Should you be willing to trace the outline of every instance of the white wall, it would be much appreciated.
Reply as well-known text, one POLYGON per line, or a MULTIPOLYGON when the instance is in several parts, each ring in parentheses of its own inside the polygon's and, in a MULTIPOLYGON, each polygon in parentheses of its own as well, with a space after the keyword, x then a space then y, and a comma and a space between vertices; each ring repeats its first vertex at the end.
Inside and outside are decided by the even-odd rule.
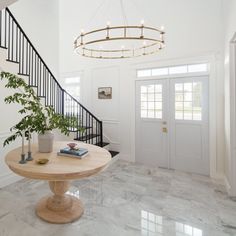
POLYGON ((223 68, 222 64, 223 56, 222 17, 221 0, 200 0, 196 1, 182 0, 150 0, 148 3, 141 0, 134 1, 141 11, 139 15, 134 7, 125 2, 127 16, 134 20, 131 22, 138 24, 143 17, 148 24, 156 26, 164 25, 166 30, 166 48, 158 54, 137 59, 123 60, 100 60, 83 58, 73 52, 73 40, 80 32, 81 28, 88 30, 93 26, 104 26, 107 20, 110 20, 113 24, 119 21, 120 15, 115 12, 120 10, 115 0, 111 0, 113 6, 108 12, 97 13, 94 20, 92 17, 93 11, 103 2, 88 0, 82 4, 81 0, 72 0, 73 9, 71 9, 66 0, 60 0, 60 74, 75 71, 84 70, 83 87, 84 95, 81 101, 87 106, 97 115, 104 120, 105 135, 112 144, 112 148, 121 152, 121 158, 128 160, 134 160, 133 152, 134 144, 133 136, 134 128, 134 119, 133 115, 134 107, 135 68, 155 66, 155 67, 201 60, 211 60, 212 66, 212 73, 211 78, 216 89, 216 93, 212 95, 216 101, 217 107, 214 114, 214 123, 217 137, 216 142, 216 160, 214 177, 222 176, 224 169, 224 136, 222 135, 224 128, 224 93, 223 68), (105 85, 113 88, 114 97, 111 101, 97 100, 97 88, 105 85), (77 10, 83 7, 83 11, 77 10))
POLYGON ((230 52, 229 50, 230 46, 230 42, 233 38, 233 37, 236 32, 236 1, 232 0, 223 0, 223 4, 224 8, 223 8, 224 30, 224 36, 225 34, 224 43, 224 47, 225 53, 224 57, 225 75, 224 73, 225 81, 225 126, 226 148, 226 160, 225 171, 227 180, 229 184, 230 186, 231 185, 233 181, 231 177, 230 169, 232 164, 231 153, 231 141, 232 124, 230 118, 231 111, 230 108, 231 97, 231 93, 230 84, 231 86, 230 77, 230 52))
POLYGON ((58 16, 59 12, 58 0, 24 0, 20 0, 9 7, 15 17, 39 53, 54 75, 57 77, 59 69, 59 49, 58 51, 59 43, 59 20, 58 16))

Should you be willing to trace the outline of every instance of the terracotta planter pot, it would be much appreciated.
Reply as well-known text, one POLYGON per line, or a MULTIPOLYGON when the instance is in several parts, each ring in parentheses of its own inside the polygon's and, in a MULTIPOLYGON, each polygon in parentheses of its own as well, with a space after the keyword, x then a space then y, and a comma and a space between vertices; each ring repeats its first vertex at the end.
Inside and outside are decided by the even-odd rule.
POLYGON ((43 134, 38 134, 38 144, 39 152, 44 153, 48 153, 52 152, 53 148, 54 134, 53 135, 52 131, 47 131, 43 134))

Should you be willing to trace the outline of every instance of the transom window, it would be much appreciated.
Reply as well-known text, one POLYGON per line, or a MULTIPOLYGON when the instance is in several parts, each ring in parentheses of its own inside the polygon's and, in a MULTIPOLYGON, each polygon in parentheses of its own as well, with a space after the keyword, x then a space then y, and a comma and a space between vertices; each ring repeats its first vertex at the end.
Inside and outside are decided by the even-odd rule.
POLYGON ((137 76, 138 78, 143 77, 162 76, 173 75, 190 73, 194 73, 207 72, 208 70, 209 65, 206 63, 202 63, 204 64, 197 64, 183 65, 167 67, 157 68, 147 69, 137 70, 137 76))
POLYGON ((200 82, 188 82, 184 83, 176 83, 175 86, 175 119, 178 120, 194 120, 198 121, 202 120, 202 83, 200 82))
POLYGON ((162 119, 162 99, 163 101, 162 92, 162 84, 155 84, 151 85, 142 85, 141 88, 141 118, 153 118, 162 119))

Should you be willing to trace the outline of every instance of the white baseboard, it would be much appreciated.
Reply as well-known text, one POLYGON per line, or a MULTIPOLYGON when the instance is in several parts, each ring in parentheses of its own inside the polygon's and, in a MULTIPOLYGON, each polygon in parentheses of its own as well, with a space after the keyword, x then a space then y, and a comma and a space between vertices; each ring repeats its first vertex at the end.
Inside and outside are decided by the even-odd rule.
POLYGON ((130 162, 134 162, 134 160, 132 160, 131 155, 124 154, 120 153, 121 154, 118 154, 120 160, 122 160, 130 162))
POLYGON ((231 195, 231 186, 227 177, 227 176, 224 175, 224 183, 226 190, 229 195, 231 195))
POLYGON ((23 179, 23 177, 16 175, 13 173, 7 173, 9 174, 1 175, 0 178, 0 188, 2 188, 6 186, 16 182, 22 179, 23 179))

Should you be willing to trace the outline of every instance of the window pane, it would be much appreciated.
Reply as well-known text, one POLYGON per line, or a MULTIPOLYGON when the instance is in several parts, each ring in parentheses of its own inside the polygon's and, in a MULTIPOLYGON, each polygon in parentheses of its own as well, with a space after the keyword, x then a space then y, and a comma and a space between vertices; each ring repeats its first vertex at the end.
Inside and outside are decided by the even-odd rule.
POLYGON ((155 86, 155 92, 157 93, 161 93, 162 91, 162 85, 160 84, 156 85, 155 86))
POLYGON ((202 120, 202 116, 201 111, 193 111, 193 120, 202 120))
POLYGON ((161 119, 162 119, 162 111, 156 111, 155 114, 156 114, 156 118, 161 119))
POLYGON ((184 110, 187 111, 191 111, 192 109, 192 102, 184 102, 184 110))
POLYGON ((142 111, 144 108, 146 110, 148 106, 147 107, 147 102, 141 102, 141 107, 142 111))
POLYGON ((154 91, 155 87, 154 85, 149 85, 148 88, 148 93, 154 93, 155 89, 154 91))
POLYGON ((192 101, 192 93, 185 93, 184 96, 184 101, 192 101))
POLYGON ((176 93, 175 96, 175 101, 183 101, 184 99, 183 93, 176 93))
POLYGON ((168 68, 159 68, 155 69, 152 69, 152 76, 169 75, 168 74, 168 68))
POLYGON ((208 65, 206 64, 196 64, 194 65, 188 65, 188 72, 192 73, 193 72, 204 72, 208 71, 208 65))
POLYGON ((141 93, 147 93, 147 86, 141 86, 141 93))
POLYGON ((162 102, 155 102, 155 109, 158 110, 162 110, 162 102))
POLYGON ((141 101, 147 101, 148 96, 149 95, 144 93, 142 94, 141 95, 141 101))
POLYGON ((141 110, 141 118, 147 118, 147 110, 141 110))
POLYGON ((154 110, 155 109, 155 105, 154 107, 155 103, 153 102, 148 102, 148 109, 151 110, 149 109, 154 110))
POLYGON ((199 93, 199 95, 202 91, 202 86, 201 82, 194 82, 193 85, 193 92, 195 93, 199 93))
POLYGON ((151 76, 151 70, 149 69, 147 70, 138 70, 137 75, 137 77, 146 77, 151 76))
POLYGON ((73 77, 69 78, 65 78, 65 84, 70 84, 75 83, 75 84, 80 82, 80 77, 73 77))
POLYGON ((154 98, 154 94, 148 94, 148 101, 154 101, 155 99, 154 98))
POLYGON ((183 111, 176 111, 175 114, 175 119, 180 120, 184 119, 183 118, 183 111))
POLYGON ((148 118, 155 118, 155 115, 154 110, 148 110, 148 118))
POLYGON ((170 67, 169 70, 169 74, 174 74, 187 73, 187 66, 177 66, 175 67, 170 67))
POLYGON ((182 92, 183 90, 183 84, 181 83, 176 83, 175 86, 175 91, 177 91, 182 92))
POLYGON ((192 120, 192 111, 186 110, 184 110, 184 120, 192 120))
POLYGON ((155 100, 158 101, 162 101, 162 94, 160 94, 156 93, 155 96, 155 100))
POLYGON ((183 102, 176 102, 175 105, 175 109, 180 111, 183 110, 183 102))
POLYGON ((184 91, 187 92, 192 92, 192 83, 184 83, 184 91))

